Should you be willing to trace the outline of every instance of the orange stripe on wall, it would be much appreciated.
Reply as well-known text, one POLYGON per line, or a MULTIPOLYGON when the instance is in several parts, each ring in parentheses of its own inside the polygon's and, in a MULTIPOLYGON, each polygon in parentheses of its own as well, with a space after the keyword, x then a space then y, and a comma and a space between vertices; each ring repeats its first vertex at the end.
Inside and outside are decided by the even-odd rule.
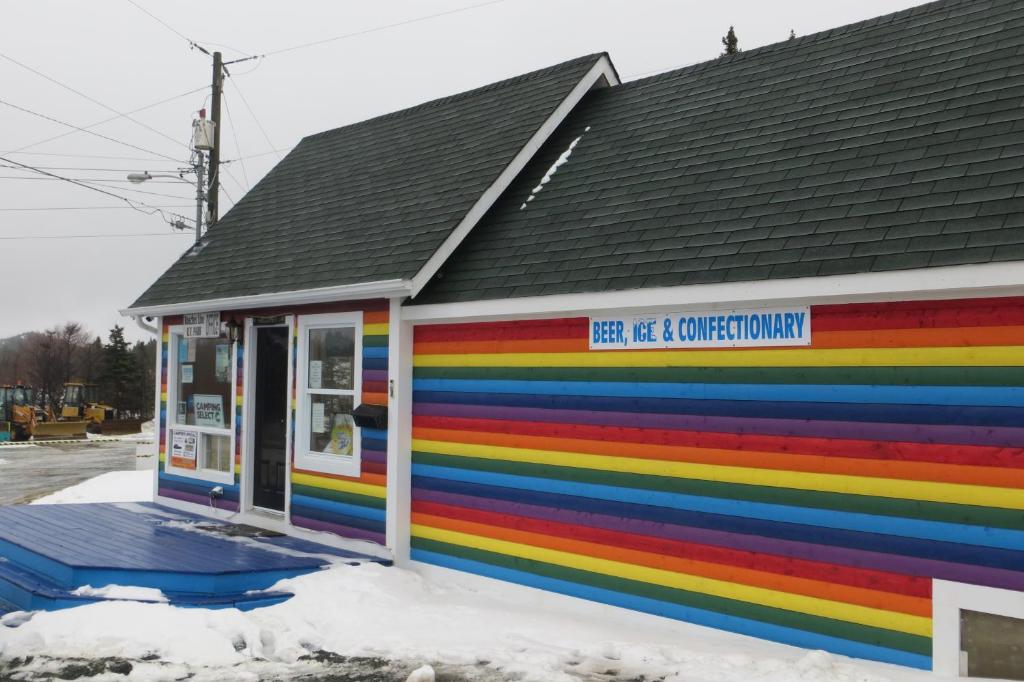
POLYGON ((769 589, 926 617, 931 617, 931 600, 839 584, 687 559, 666 555, 523 531, 413 512, 412 523, 484 537, 614 561, 769 589))
POLYGON ((381 311, 365 311, 363 320, 364 324, 370 324, 385 323, 389 321, 389 311, 385 310, 381 311))
POLYGON ((386 486, 386 475, 364 472, 358 477, 353 477, 299 469, 294 467, 293 473, 304 474, 312 477, 333 479, 351 482, 355 482, 378 486, 386 486))
POLYGON ((1002 487, 1024 488, 1024 469, 1001 468, 876 459, 837 457, 654 444, 563 438, 494 432, 479 432, 415 427, 413 431, 413 438, 446 442, 474 444, 655 460, 684 462, 760 469, 783 470, 909 480, 915 480, 1002 487))

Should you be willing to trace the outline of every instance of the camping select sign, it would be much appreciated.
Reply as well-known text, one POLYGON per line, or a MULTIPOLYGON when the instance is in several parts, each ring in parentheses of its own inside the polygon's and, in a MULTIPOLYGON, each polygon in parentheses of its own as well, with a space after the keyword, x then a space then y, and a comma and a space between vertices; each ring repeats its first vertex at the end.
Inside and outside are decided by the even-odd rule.
POLYGON ((188 314, 184 315, 184 338, 218 338, 220 335, 220 330, 221 324, 219 311, 210 313, 188 314))
POLYGON ((805 346, 811 343, 811 317, 808 305, 768 309, 699 311, 659 313, 613 317, 590 318, 589 348, 593 350, 652 349, 787 346, 805 346))
POLYGON ((199 426, 217 428, 225 428, 223 403, 222 396, 218 395, 206 395, 196 394, 193 398, 193 407, 195 418, 195 425, 199 426))

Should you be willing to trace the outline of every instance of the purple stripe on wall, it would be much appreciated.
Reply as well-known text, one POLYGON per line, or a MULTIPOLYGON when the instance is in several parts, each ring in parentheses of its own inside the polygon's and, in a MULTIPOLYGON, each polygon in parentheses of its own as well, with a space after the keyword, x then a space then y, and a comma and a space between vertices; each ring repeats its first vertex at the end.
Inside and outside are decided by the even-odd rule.
MULTIPOLYGON (((158 496, 201 505, 206 506, 210 506, 210 500, 206 497, 192 494, 161 486, 158 490, 158 496)), ((233 501, 223 499, 213 500, 213 507, 228 511, 237 512, 239 508, 238 503, 233 501)))
POLYGON ((384 545, 386 536, 382 533, 378 533, 370 531, 299 516, 291 515, 291 522, 295 526, 317 531, 327 532, 347 538, 368 540, 368 541, 384 545))
POLYGON ((954 563, 824 545, 785 540, 597 514, 420 489, 414 489, 414 501, 424 501, 585 526, 679 541, 718 546, 759 553, 779 555, 833 564, 845 565, 897 573, 917 575, 1024 591, 1024 573, 1000 569, 954 563))
POLYGON ((388 381, 388 370, 383 370, 367 369, 363 371, 363 381, 388 381))
POLYGON ((366 449, 361 449, 361 456, 362 460, 372 462, 386 464, 387 458, 386 452, 366 449))
POLYGON ((1024 447, 1024 428, 929 425, 834 421, 720 417, 662 414, 569 410, 556 409, 416 402, 413 409, 414 415, 460 417, 464 418, 587 424, 628 427, 797 436, 845 439, 1000 446, 1005 447, 1024 447))

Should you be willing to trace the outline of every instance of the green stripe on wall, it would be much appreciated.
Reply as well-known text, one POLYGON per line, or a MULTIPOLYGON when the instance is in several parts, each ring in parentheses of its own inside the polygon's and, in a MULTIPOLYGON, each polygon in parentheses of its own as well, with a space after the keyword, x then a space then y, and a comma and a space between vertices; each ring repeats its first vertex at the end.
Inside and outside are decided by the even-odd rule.
POLYGON ((298 484, 292 484, 292 493, 359 506, 370 507, 385 510, 385 499, 344 492, 298 484))
POLYGON ((389 337, 386 335, 365 335, 363 338, 363 347, 384 347, 388 346, 388 341, 389 337))
POLYGON ((764 606, 599 574, 421 538, 413 537, 410 544, 415 548, 566 581, 753 620, 770 623, 849 640, 931 656, 931 642, 929 638, 764 606))
POLYGON ((974 506, 794 489, 616 472, 601 470, 444 455, 414 450, 413 463, 594 484, 746 501, 911 518, 961 524, 1024 530, 1024 511, 974 506))
POLYGON ((729 368, 679 367, 625 368, 605 367, 583 368, 561 367, 415 367, 414 379, 463 379, 565 381, 614 381, 682 383, 824 384, 976 386, 1024 386, 1024 367, 815 367, 805 368, 775 367, 753 368, 745 367, 729 368))

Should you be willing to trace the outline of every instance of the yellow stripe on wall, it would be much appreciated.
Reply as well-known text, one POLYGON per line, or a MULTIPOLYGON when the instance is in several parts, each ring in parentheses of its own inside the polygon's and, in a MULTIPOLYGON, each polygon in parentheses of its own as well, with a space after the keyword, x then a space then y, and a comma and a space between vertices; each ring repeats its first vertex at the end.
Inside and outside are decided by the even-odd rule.
POLYGON ((415 355, 413 365, 419 367, 808 367, 865 366, 1024 366, 1024 353, 1019 346, 988 346, 984 347, 845 349, 785 349, 708 351, 704 350, 618 352, 611 351, 597 352, 415 355))
POLYGON ((346 481, 332 478, 316 476, 296 472, 292 474, 292 482, 301 485, 380 498, 386 498, 386 487, 352 481, 346 481))
POLYGON ((874 627, 930 637, 932 629, 932 619, 818 598, 799 595, 658 569, 581 555, 413 524, 412 535, 417 537, 605 575, 699 593, 874 627))
POLYGON ((414 439, 412 444, 414 451, 497 461, 509 461, 627 473, 702 480, 790 489, 799 489, 903 499, 973 505, 983 504, 987 506, 1024 510, 1024 490, 961 484, 803 472, 784 470, 762 469, 564 452, 414 439))
POLYGON ((375 323, 373 324, 367 324, 363 326, 363 335, 388 335, 389 331, 389 323, 375 323))

